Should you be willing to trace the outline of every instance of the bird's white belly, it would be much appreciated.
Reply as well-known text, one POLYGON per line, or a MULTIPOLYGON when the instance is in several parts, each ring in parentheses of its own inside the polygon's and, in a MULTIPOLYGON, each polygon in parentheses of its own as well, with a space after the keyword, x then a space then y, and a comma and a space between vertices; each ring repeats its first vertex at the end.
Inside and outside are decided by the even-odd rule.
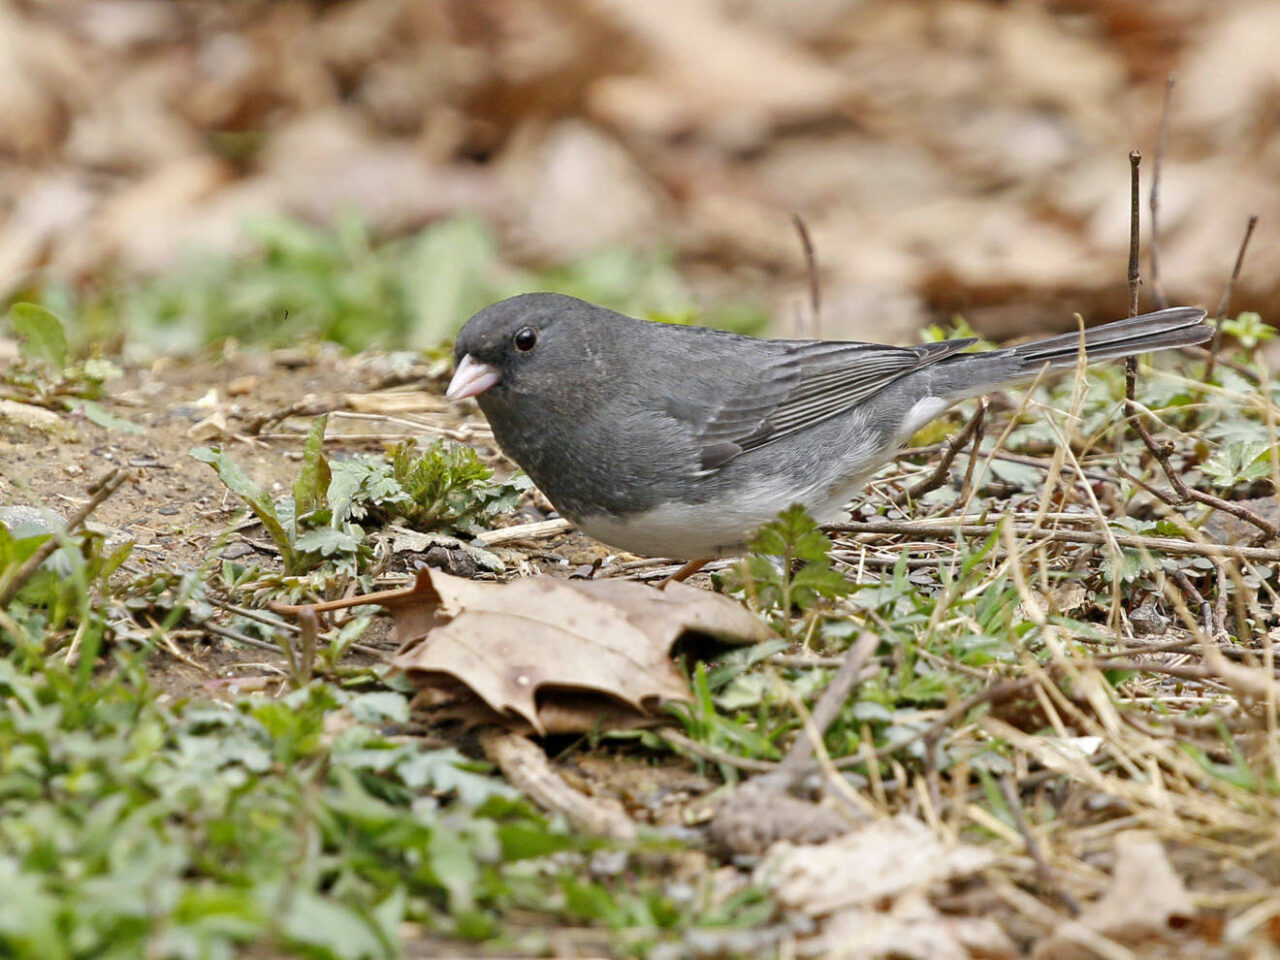
POLYGON ((588 535, 604 543, 641 555, 689 559, 728 555, 742 552, 744 542, 757 530, 792 504, 802 503, 820 524, 834 520, 863 482, 861 477, 843 482, 834 490, 829 483, 796 489, 745 491, 735 497, 699 504, 667 502, 644 512, 623 517, 600 515, 580 518, 577 525, 588 535))

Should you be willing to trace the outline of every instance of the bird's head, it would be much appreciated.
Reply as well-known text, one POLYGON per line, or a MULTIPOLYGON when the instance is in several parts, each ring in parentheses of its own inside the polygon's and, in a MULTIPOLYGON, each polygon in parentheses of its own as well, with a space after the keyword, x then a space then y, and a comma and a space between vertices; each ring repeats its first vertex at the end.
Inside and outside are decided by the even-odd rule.
POLYGON ((582 358, 586 346, 582 337, 584 321, 592 310, 606 312, 583 301, 557 294, 531 293, 501 301, 482 310, 469 319, 458 336, 455 347, 456 370, 445 396, 454 401, 491 392, 521 392, 570 374, 582 358))

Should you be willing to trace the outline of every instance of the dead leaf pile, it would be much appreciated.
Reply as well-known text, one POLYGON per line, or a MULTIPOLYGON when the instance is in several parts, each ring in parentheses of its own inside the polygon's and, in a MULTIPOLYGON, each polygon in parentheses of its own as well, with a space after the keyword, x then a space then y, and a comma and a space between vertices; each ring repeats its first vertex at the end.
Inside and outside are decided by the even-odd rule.
POLYGON ((752 644, 775 636, 762 621, 730 599, 676 583, 662 590, 623 580, 583 581, 530 576, 508 584, 468 580, 429 569, 420 573, 414 587, 356 598, 360 604, 378 603, 391 610, 400 648, 393 661, 422 692, 417 702, 441 716, 473 724, 490 721, 540 734, 573 732, 651 722, 661 702, 692 698, 687 683, 671 658, 672 645, 686 633, 700 634, 728 644, 752 644))

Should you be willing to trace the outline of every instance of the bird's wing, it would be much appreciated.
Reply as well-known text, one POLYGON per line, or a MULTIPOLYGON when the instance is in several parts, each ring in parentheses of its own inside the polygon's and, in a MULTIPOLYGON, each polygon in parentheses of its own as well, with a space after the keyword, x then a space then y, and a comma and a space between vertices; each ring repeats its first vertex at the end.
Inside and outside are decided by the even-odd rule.
POLYGON ((702 470, 711 471, 744 452, 795 433, 852 408, 906 374, 970 347, 974 339, 961 339, 904 348, 871 344, 828 341, 801 341, 785 343, 763 366, 758 377, 730 394, 710 418, 702 422, 698 430, 702 470))

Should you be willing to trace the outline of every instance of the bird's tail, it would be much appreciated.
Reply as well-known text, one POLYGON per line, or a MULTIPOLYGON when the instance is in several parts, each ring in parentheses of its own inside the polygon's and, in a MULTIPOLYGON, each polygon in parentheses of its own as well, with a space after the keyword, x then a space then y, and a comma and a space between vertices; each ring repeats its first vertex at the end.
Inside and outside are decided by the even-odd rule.
MULTIPOLYGON (((1034 377, 1045 367, 1072 367, 1078 362, 1082 336, 1079 332, 1072 332, 983 353, 961 353, 944 357, 927 368, 930 382, 927 392, 952 402, 1034 377)), ((1091 328, 1082 333, 1087 362, 1127 357, 1142 353, 1202 343, 1212 337, 1213 329, 1204 322, 1206 314, 1202 308, 1174 307, 1091 328)))
MULTIPOLYGON (((1084 331, 1083 344, 1088 361, 1128 357, 1136 354, 1203 343, 1212 337, 1213 329, 1203 322, 1207 314, 1203 309, 1191 307, 1173 307, 1092 328, 1084 331)), ((1077 361, 1081 343, 1081 333, 1072 332, 1013 346, 997 352, 1016 359, 1025 372, 1034 373, 1047 363, 1052 366, 1074 365, 1077 361)))

